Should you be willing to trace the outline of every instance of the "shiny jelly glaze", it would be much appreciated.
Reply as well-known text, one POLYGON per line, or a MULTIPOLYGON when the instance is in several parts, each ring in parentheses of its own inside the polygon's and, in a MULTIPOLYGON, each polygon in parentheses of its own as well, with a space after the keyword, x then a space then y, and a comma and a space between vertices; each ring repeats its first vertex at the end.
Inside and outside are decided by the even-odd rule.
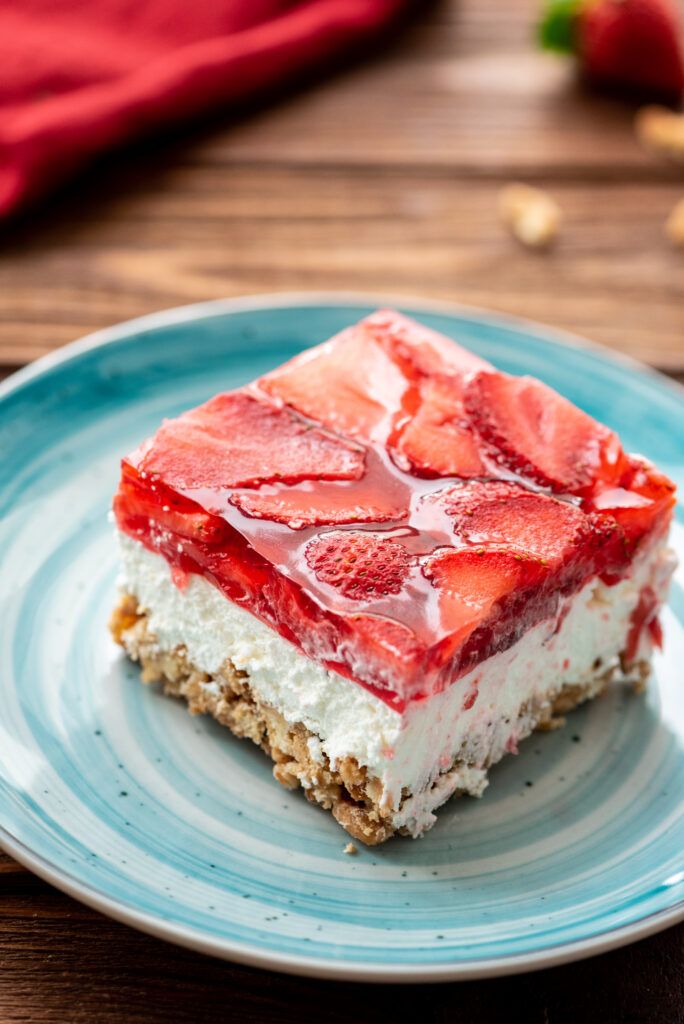
MULTIPOLYGON (((578 428, 563 406, 560 424, 549 419, 559 458, 549 459, 528 432, 537 425, 517 424, 512 446, 497 420, 492 440, 488 409, 472 408, 471 384, 513 381, 452 342, 393 313, 379 313, 242 390, 223 396, 161 428, 155 437, 126 459, 114 508, 120 529, 166 557, 181 588, 189 573, 200 573, 320 663, 366 686, 397 710, 444 688, 479 661, 513 644, 533 624, 558 613, 561 601, 598 573, 608 583, 621 579, 644 538, 663 527, 672 512, 672 484, 641 461, 625 456, 613 434, 584 417, 578 428), (565 417, 588 440, 581 458, 569 455, 565 417), (559 469, 573 480, 573 491, 553 483, 559 469)), ((647 629, 656 609, 640 624, 647 629)))

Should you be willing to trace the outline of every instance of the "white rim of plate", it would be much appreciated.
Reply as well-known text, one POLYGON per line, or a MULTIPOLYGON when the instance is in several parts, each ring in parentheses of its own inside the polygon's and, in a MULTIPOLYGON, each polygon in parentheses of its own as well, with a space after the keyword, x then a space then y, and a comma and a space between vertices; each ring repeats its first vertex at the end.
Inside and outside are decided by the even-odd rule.
MULTIPOLYGON (((503 976, 561 965, 613 950, 649 936, 684 920, 684 902, 588 939, 552 946, 539 952, 432 966, 410 963, 388 966, 340 960, 323 961, 302 955, 260 953, 254 946, 237 942, 207 939, 201 932, 164 921, 111 898, 31 850, 0 825, 0 847, 14 859, 59 890, 111 918, 153 936, 199 952, 258 968, 325 979, 388 983, 442 982, 503 976)), ((106 346, 142 331, 233 312, 245 312, 282 306, 367 305, 396 306, 421 312, 472 316, 508 327, 521 329, 553 344, 592 352, 649 378, 684 398, 684 387, 642 362, 568 331, 549 327, 536 321, 475 306, 389 293, 334 291, 286 291, 204 301, 155 312, 99 330, 43 356, 0 383, 0 401, 35 377, 92 349, 106 346)))

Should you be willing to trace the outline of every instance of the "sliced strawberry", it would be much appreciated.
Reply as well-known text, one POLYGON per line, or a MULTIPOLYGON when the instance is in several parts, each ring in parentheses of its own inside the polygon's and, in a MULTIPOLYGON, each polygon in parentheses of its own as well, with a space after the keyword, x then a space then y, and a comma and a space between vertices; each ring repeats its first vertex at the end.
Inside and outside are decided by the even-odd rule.
POLYGON ((385 439, 389 433, 393 417, 401 410, 407 389, 419 379, 436 373, 455 376, 485 368, 489 365, 447 338, 395 312, 384 310, 375 313, 324 344, 302 354, 261 380, 259 386, 311 418, 352 437, 385 439))
POLYGON ((225 524, 220 518, 200 512, 190 513, 180 513, 172 509, 165 511, 168 507, 164 505, 161 510, 158 506, 149 516, 158 527, 179 536, 213 545, 220 543, 225 533, 225 524))
POLYGON ((600 489, 591 495, 590 507, 604 516, 609 515, 617 521, 624 532, 630 547, 660 525, 664 528, 669 522, 675 503, 675 486, 665 475, 636 457, 629 456, 630 466, 621 479, 619 486, 600 489))
POLYGON ((485 471, 472 428, 465 416, 462 401, 462 386, 459 379, 441 375, 426 379, 421 385, 418 409, 401 432, 394 448, 394 459, 400 467, 420 476, 432 477, 441 476, 470 477, 483 475, 485 471))
POLYGON ((183 490, 203 488, 224 489, 236 487, 251 487, 272 482, 294 483, 304 480, 345 480, 360 479, 364 471, 364 450, 310 427, 288 411, 257 399, 243 392, 233 392, 219 395, 196 409, 164 424, 143 456, 138 468, 140 472, 159 476, 168 486, 183 490))
POLYGON ((362 322, 371 336, 389 352, 394 360, 398 362, 409 379, 437 374, 461 375, 492 367, 488 363, 450 339, 392 310, 378 310, 362 322))
POLYGON ((430 496, 425 502, 437 504, 452 520, 455 534, 471 545, 495 546, 537 561, 554 570, 558 587, 567 590, 577 589, 591 574, 621 574, 628 560, 623 532, 619 525, 609 517, 585 512, 577 506, 545 494, 531 492, 514 483, 502 481, 474 481, 430 496))
POLYGON ((465 409, 494 458, 514 472, 531 479, 558 492, 580 493, 599 479, 607 481, 618 479, 626 465, 626 459, 616 435, 538 380, 528 377, 513 377, 497 372, 480 372, 467 383, 464 394, 465 409))
POLYGON ((358 655, 361 662, 375 667, 374 684, 368 688, 398 711, 402 711, 411 697, 425 696, 430 692, 425 683, 425 648, 417 639, 415 633, 406 625, 379 615, 355 614, 347 617, 360 641, 358 655))
POLYGON ((269 493, 262 492, 234 494, 229 501, 244 514, 252 518, 268 520, 284 524, 295 530, 316 526, 361 523, 379 523, 402 519, 407 513, 407 509, 390 501, 376 500, 371 494, 353 490, 327 488, 322 485, 314 491, 285 490, 269 493))
POLYGON ((492 614, 499 602, 520 589, 540 586, 548 580, 550 570, 537 561, 531 561, 509 552, 481 549, 455 550, 444 549, 431 556, 423 567, 424 574, 439 591, 439 604, 443 629, 451 634, 453 647, 459 645, 492 614))
POLYGON ((516 484, 503 481, 474 481, 459 487, 455 487, 431 496, 427 500, 436 501, 453 520, 454 533, 470 544, 504 546, 543 560, 549 564, 557 564, 574 548, 583 541, 588 541, 592 528, 587 516, 577 507, 544 494, 534 493, 516 484))
POLYGON ((367 439, 386 421, 388 430, 391 418, 399 408, 408 383, 400 369, 383 348, 373 338, 362 322, 348 329, 324 344, 303 353, 259 381, 260 387, 300 412, 342 434, 367 439))
POLYGON ((171 495, 158 496, 156 492, 152 493, 133 483, 124 474, 121 487, 114 500, 114 511, 117 518, 140 517, 159 529, 165 530, 181 537, 214 545, 222 541, 225 534, 226 524, 220 517, 206 513, 193 503, 187 502, 180 502, 171 495))
POLYGON ((411 562, 411 555, 400 542, 374 533, 354 531, 333 531, 318 536, 308 543, 305 553, 306 562, 318 580, 335 588, 348 598, 367 601, 381 599, 386 596, 400 593, 407 576, 411 562))

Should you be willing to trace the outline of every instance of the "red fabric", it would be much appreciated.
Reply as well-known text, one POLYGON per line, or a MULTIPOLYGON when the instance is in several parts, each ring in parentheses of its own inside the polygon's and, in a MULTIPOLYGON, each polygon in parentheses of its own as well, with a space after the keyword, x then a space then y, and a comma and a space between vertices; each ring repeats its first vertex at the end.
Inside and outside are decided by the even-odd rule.
POLYGON ((405 5, 405 0, 0 0, 0 215, 7 214, 68 175, 96 152, 161 125, 254 93, 353 46, 355 41, 379 29, 405 5))

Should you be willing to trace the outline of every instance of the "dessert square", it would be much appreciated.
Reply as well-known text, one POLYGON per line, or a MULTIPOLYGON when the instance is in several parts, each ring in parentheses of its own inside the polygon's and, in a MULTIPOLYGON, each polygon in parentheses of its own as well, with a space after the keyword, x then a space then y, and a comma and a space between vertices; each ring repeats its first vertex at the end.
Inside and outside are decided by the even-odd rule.
POLYGON ((142 667, 142 678, 186 699, 192 713, 209 713, 235 733, 260 745, 273 760, 276 779, 327 809, 354 838, 371 845, 398 833, 417 837, 434 824, 436 808, 454 794, 482 795, 489 768, 535 729, 560 725, 566 712, 619 680, 645 681, 660 632, 658 617, 674 564, 666 541, 674 503, 674 485, 643 458, 625 453, 616 435, 535 378, 508 376, 449 339, 392 311, 380 311, 245 387, 222 394, 170 421, 124 460, 114 508, 121 553, 123 593, 112 620, 113 636, 142 667))

